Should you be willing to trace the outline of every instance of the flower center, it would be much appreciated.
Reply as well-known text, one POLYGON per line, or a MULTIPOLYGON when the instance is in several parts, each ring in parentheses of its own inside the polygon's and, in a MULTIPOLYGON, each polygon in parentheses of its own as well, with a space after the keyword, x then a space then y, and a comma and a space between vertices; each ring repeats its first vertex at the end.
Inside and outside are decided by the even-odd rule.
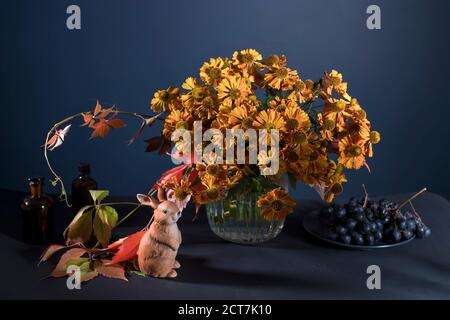
POLYGON ((174 194, 176 199, 179 201, 181 201, 185 200, 188 195, 188 193, 183 189, 177 189, 174 194))
POLYGON ((295 119, 288 119, 286 123, 286 126, 288 130, 293 130, 297 129, 298 125, 298 121, 295 119))
POLYGON ((247 53, 242 56, 242 60, 243 62, 248 64, 253 62, 254 59, 253 58, 252 54, 248 53, 247 53))
POLYGON ((376 131, 371 131, 370 134, 370 139, 371 143, 376 144, 380 142, 381 138, 380 133, 376 131))
POLYGON ((176 129, 187 129, 188 125, 187 122, 182 120, 182 121, 177 122, 176 127, 176 129))
POLYGON ((366 119, 366 112, 363 110, 358 110, 356 113, 356 117, 358 120, 362 120, 366 119))
POLYGON ((335 103, 335 110, 336 112, 340 112, 344 111, 346 106, 345 102, 344 102, 340 100, 335 103))
POLYGON ((221 76, 221 69, 216 67, 214 67, 209 70, 209 76, 214 80, 219 79, 221 76))
POLYGON ((283 79, 287 77, 288 73, 287 69, 285 68, 282 68, 278 69, 275 73, 275 74, 278 78, 283 79))
POLYGON ((295 91, 301 91, 305 89, 305 85, 304 83, 300 81, 301 82, 296 82, 293 87, 295 91))
POLYGON ((351 155, 355 157, 359 156, 360 154, 361 156, 362 151, 361 147, 357 146, 358 145, 354 145, 350 147, 349 150, 350 155, 351 155))
POLYGON ((329 119, 328 119, 326 120, 325 120, 323 125, 324 129, 330 131, 335 129, 335 122, 333 120, 329 119))
POLYGON ((341 79, 338 77, 331 77, 331 81, 333 85, 333 86, 337 86, 341 83, 341 79))
POLYGON ((160 97, 159 95, 160 100, 164 101, 168 101, 170 96, 168 92, 167 91, 163 91, 162 93, 161 91, 160 97))
POLYGON ((207 97, 205 98, 204 98, 202 102, 202 106, 207 109, 209 109, 213 107, 214 103, 213 104, 213 99, 211 97, 207 97))
POLYGON ((271 208, 275 211, 281 211, 283 207, 283 205, 282 201, 278 200, 274 200, 271 205, 271 208))
POLYGON ((204 88, 197 87, 192 90, 192 97, 195 99, 199 100, 203 99, 203 98, 205 94, 204 90, 202 89, 204 88))
POLYGON ((301 144, 305 142, 307 137, 306 136, 303 132, 300 132, 295 134, 293 139, 295 144, 301 144))
POLYGON ((330 190, 333 194, 338 194, 342 193, 343 189, 342 185, 340 183, 336 183, 334 184, 333 184, 330 190))
POLYGON ((214 176, 218 175, 219 171, 219 166, 216 164, 209 164, 206 168, 207 173, 213 176, 214 176))
POLYGON ((244 129, 247 129, 252 127, 254 120, 252 117, 247 117, 242 120, 242 125, 244 129))
POLYGON ((213 188, 208 189, 206 192, 207 197, 211 200, 216 200, 219 196, 219 192, 217 188, 215 187, 211 187, 213 188))
POLYGON ((229 93, 229 97, 233 100, 235 100, 239 98, 241 94, 239 89, 235 88, 231 88, 233 89, 230 89, 229 93))

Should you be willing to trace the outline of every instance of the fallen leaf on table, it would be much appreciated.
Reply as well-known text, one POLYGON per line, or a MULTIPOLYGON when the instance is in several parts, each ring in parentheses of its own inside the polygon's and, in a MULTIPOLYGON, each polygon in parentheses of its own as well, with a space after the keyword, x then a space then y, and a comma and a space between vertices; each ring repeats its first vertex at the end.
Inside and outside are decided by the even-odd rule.
POLYGON ((58 263, 50 275, 50 276, 55 277, 62 277, 67 275, 66 271, 67 269, 66 263, 71 260, 79 258, 85 254, 87 252, 86 249, 80 248, 75 248, 69 250, 61 256, 61 257, 58 263))
POLYGON ((110 278, 120 279, 123 280, 128 281, 128 280, 125 275, 125 272, 123 267, 117 264, 108 264, 109 261, 105 260, 102 260, 103 264, 96 267, 95 270, 96 271, 101 275, 110 278))
POLYGON ((54 253, 64 248, 66 248, 66 246, 59 245, 55 244, 56 245, 51 245, 45 249, 40 258, 38 265, 41 263, 46 261, 52 257, 54 253))
POLYGON ((87 261, 80 265, 80 278, 81 282, 85 282, 91 280, 96 277, 98 276, 98 272, 96 270, 92 270, 90 269, 91 265, 91 262, 89 261, 87 261))
POLYGON ((123 241, 119 248, 118 252, 116 253, 111 261, 111 264, 117 264, 117 263, 126 261, 130 260, 136 256, 139 246, 140 242, 142 238, 145 233, 144 231, 140 231, 133 234, 129 236, 125 239, 123 241))

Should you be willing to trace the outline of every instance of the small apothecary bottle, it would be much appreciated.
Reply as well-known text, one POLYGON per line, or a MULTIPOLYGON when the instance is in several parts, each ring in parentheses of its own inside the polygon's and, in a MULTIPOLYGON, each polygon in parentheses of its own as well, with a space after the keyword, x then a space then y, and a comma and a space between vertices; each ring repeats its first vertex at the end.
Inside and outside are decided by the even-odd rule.
POLYGON ((32 177, 28 179, 31 194, 23 199, 21 206, 22 236, 23 241, 29 244, 48 244, 53 240, 54 234, 53 202, 52 198, 44 194, 43 189, 44 181, 44 177, 32 177))
POLYGON ((90 175, 90 165, 82 162, 79 166, 79 175, 73 180, 72 185, 72 209, 73 215, 76 215, 81 208, 88 205, 92 205, 93 203, 89 190, 97 190, 97 183, 90 175))

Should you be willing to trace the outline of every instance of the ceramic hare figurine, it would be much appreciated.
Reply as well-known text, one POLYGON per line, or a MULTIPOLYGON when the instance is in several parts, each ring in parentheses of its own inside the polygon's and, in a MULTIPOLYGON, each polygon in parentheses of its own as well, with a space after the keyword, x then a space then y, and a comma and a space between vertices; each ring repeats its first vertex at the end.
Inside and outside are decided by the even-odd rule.
POLYGON ((181 215, 179 208, 172 202, 167 200, 163 189, 158 189, 158 200, 150 196, 146 195, 138 194, 137 198, 142 205, 149 206, 154 209, 153 220, 149 228, 141 239, 137 253, 139 269, 147 275, 155 277, 167 278, 173 278, 177 276, 177 272, 174 270, 180 267, 179 263, 176 259, 178 249, 182 241, 180 232, 177 226, 177 222, 181 215))

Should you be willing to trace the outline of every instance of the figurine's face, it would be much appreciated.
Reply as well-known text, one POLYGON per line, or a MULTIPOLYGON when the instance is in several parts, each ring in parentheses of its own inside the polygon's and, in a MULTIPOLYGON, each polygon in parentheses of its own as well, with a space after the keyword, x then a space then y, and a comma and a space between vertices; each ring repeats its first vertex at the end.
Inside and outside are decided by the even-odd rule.
POLYGON ((181 213, 177 205, 176 206, 173 202, 166 200, 162 202, 158 205, 158 206, 154 213, 154 217, 155 221, 156 221, 163 224, 173 224, 177 222, 181 216, 181 213))

